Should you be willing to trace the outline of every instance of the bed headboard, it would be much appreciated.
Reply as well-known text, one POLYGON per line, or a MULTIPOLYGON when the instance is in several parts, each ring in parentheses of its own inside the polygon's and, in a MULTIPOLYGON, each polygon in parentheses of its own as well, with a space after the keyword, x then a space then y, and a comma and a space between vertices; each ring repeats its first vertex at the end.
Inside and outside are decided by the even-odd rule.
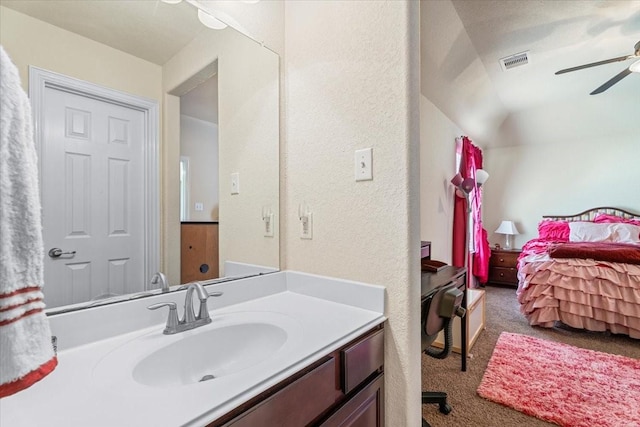
POLYGON ((577 214, 561 216, 555 215, 547 215, 542 217, 546 219, 568 221, 572 222, 575 221, 592 221, 598 214, 607 214, 632 219, 640 219, 640 214, 627 211, 622 209, 610 207, 596 207, 577 214))

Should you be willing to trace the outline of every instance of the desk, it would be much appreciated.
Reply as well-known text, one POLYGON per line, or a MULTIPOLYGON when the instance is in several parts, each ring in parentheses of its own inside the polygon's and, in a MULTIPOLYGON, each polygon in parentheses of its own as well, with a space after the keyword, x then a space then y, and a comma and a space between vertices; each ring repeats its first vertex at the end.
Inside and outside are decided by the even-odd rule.
MULTIPOLYGON (((466 267, 458 267, 448 266, 443 269, 435 273, 426 272, 422 272, 421 277, 421 300, 423 300, 440 288, 444 286, 455 282, 463 293, 462 307, 466 310, 467 306, 466 277, 466 267)), ((461 354, 462 362, 461 370, 466 372, 467 356, 467 321, 461 321, 461 354)))

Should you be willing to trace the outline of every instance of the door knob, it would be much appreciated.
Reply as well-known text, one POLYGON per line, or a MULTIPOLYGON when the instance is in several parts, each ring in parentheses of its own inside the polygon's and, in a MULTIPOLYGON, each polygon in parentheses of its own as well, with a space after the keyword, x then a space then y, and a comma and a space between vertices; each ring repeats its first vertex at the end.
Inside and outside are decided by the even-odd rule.
POLYGON ((52 258, 57 258, 63 255, 75 255, 77 251, 72 251, 64 252, 59 248, 53 248, 49 250, 48 255, 52 258))

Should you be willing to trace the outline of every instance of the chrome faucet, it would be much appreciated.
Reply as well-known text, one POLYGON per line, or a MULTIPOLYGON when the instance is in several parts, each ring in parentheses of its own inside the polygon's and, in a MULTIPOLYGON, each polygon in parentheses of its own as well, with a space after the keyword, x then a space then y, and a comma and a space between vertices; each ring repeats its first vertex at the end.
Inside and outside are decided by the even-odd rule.
POLYGON ((160 284, 160 287, 163 293, 169 292, 170 288, 169 283, 166 277, 163 273, 159 272, 157 272, 152 276, 151 283, 152 285, 156 285, 160 284))
POLYGON ((163 333, 169 335, 200 327, 212 322, 208 312, 207 301, 210 296, 217 297, 222 295, 222 292, 213 292, 209 294, 199 282, 192 282, 187 285, 187 291, 185 297, 185 301, 183 319, 179 321, 177 311, 177 305, 173 302, 152 304, 146 308, 153 310, 166 306, 169 306, 169 316, 163 333), (195 290, 200 302, 199 312, 196 317, 193 305, 193 294, 195 290))

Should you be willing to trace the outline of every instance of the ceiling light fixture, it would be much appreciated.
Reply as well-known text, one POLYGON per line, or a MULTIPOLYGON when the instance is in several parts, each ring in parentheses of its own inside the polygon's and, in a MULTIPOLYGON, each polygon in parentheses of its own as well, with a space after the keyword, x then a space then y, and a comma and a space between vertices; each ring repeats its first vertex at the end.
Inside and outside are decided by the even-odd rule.
MULTIPOLYGON (((204 7, 196 0, 186 0, 186 3, 188 3, 195 7, 198 11, 198 18, 201 23, 207 27, 212 29, 221 30, 226 28, 227 24, 216 17, 213 12, 204 9, 204 7)), ((182 2, 182 0, 160 0, 164 3, 174 5, 182 2)), ((248 0, 251 1, 256 1, 254 0, 248 0)))
POLYGON ((198 18, 202 24, 211 29, 221 30, 227 27, 227 24, 219 20, 210 14, 201 9, 198 9, 198 18))
POLYGON ((629 70, 632 72, 640 73, 640 59, 629 66, 629 70))

